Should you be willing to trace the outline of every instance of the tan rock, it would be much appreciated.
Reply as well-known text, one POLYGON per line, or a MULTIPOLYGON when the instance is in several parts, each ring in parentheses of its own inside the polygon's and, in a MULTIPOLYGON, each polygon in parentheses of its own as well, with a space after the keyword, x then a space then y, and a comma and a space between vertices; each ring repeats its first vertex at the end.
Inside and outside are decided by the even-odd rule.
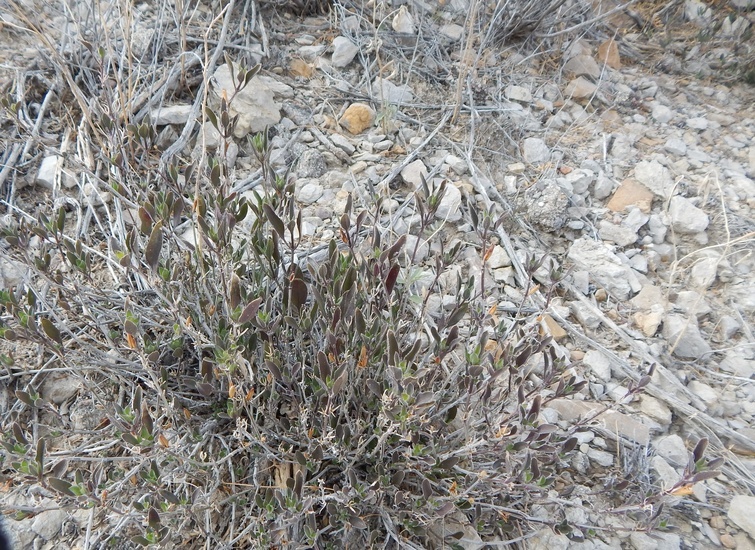
POLYGON ((650 213, 652 202, 654 195, 652 191, 635 180, 631 179, 626 179, 619 186, 606 206, 611 210, 615 212, 623 212, 627 206, 637 206, 643 213, 650 213))
POLYGON ((597 91, 597 85, 591 82, 582 76, 580 76, 568 83, 564 92, 565 96, 574 99, 582 99, 591 97, 597 91))
POLYGON ((661 308, 654 308, 653 310, 646 312, 636 312, 633 317, 635 323, 645 336, 650 337, 655 335, 663 320, 664 314, 661 308))
POLYGON ((339 123, 351 133, 355 135, 362 132, 373 124, 376 116, 375 112, 369 105, 361 103, 353 103, 348 107, 339 121, 339 123))
POLYGON ((543 322, 548 333, 552 336, 554 340, 561 340, 567 336, 567 332, 549 315, 545 315, 543 318, 543 322))
POLYGON ((289 67, 289 71, 292 76, 297 77, 302 77, 308 79, 312 77, 315 71, 313 66, 302 59, 298 58, 293 58, 290 62, 289 67))
POLYGON ((618 46, 613 39, 609 39, 601 44, 598 49, 598 59, 599 63, 604 63, 609 67, 618 70, 621 66, 621 61, 618 46))
POLYGON ((588 76, 594 79, 599 79, 601 72, 601 68, 592 56, 588 55, 578 55, 568 60, 564 65, 563 69, 565 74, 576 76, 588 76))

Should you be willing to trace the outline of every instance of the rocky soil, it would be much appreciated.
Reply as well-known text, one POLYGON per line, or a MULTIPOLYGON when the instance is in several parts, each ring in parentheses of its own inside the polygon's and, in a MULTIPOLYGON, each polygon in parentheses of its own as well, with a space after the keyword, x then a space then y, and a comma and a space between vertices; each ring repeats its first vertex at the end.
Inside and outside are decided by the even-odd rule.
MULTIPOLYGON (((502 316, 523 304, 538 314, 575 372, 590 382, 580 399, 558 400, 541 414, 553 424, 611 407, 580 435, 579 452, 572 463, 577 489, 570 500, 554 502, 573 523, 615 530, 580 547, 636 548, 755 548, 755 334, 755 88, 738 82, 719 83, 714 65, 704 63, 705 45, 697 44, 699 54, 674 55, 670 46, 656 54, 657 65, 637 54, 654 41, 624 28, 619 41, 600 31, 562 41, 559 50, 531 56, 525 47, 490 47, 481 53, 474 71, 464 61, 464 0, 455 0, 435 9, 415 2, 388 12, 392 33, 379 45, 374 22, 344 9, 335 10, 332 18, 276 15, 268 27, 267 44, 228 53, 248 66, 260 62, 265 70, 230 102, 239 119, 227 160, 235 169, 238 192, 251 193, 261 178, 245 137, 269 126, 277 166, 292 165, 306 235, 314 246, 332 237, 349 192, 365 204, 378 195, 396 233, 412 232, 417 218, 408 196, 426 182, 450 182, 437 216, 447 223, 433 239, 420 242, 419 266, 430 272, 440 239, 461 241, 469 250, 457 270, 468 278, 486 271, 491 303, 502 316), (601 494, 603 483, 629 475, 656 492, 675 485, 698 438, 711 439, 709 454, 726 457, 722 475, 667 496, 670 531, 649 534, 621 529, 632 523, 618 510, 611 525, 589 513, 611 507, 601 494), (485 264, 481 263, 469 213, 470 206, 509 212, 485 264), (551 267, 568 268, 569 274, 542 312, 551 267), (628 385, 654 367, 652 383, 640 397, 627 400, 628 385), (539 291, 523 275, 528 256, 548 258, 535 276, 539 291), (467 75, 461 110, 454 100, 459 73, 467 75), (632 441, 636 450, 630 457, 617 452, 616 439, 632 441)), ((32 214, 38 204, 68 197, 74 201, 110 201, 106 192, 77 187, 74 165, 49 150, 26 161, 5 200, 32 214)), ((197 124, 187 144, 178 138, 198 113, 189 100, 148 106, 166 152, 199 156, 219 145, 218 135, 210 123, 197 124)), ((9 527, 20 548, 79 547, 88 517, 51 509, 9 527)), ((47 378, 41 393, 84 428, 86 403, 72 379, 47 378)), ((743 5, 719 32, 733 39, 752 35, 755 15, 743 5)), ((229 66, 220 59, 208 89, 214 102, 233 91, 229 66)), ((577 545, 545 528, 526 536, 530 548, 566 548, 577 545)), ((708 26, 717 14, 700 1, 685 2, 686 26, 708 26)), ((24 274, 1 257, 2 288, 19 283, 24 274)), ((5 67, 26 70, 25 50, 17 50, 5 67)), ((3 9, 5 48, 17 20, 3 9)), ((45 507, 43 494, 24 505, 45 507)), ((7 71, 1 86, 6 93, 13 76, 7 71)), ((0 412, 7 411, 9 396, 2 392, 0 412)), ((45 121, 48 142, 57 129, 45 121)))

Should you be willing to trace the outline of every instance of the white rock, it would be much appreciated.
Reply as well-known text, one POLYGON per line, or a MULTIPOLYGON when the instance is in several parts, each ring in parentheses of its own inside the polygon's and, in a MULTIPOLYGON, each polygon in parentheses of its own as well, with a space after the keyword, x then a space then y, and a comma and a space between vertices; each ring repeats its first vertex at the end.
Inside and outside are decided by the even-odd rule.
POLYGON ((326 52, 327 46, 323 44, 317 45, 309 45, 303 46, 298 49, 298 53, 301 58, 307 61, 313 61, 326 52))
POLYGON ((463 34, 464 28, 460 25, 451 23, 440 26, 440 34, 454 41, 460 40, 463 34))
POLYGON ((613 466, 614 460, 614 454, 609 452, 604 451, 593 448, 590 448, 586 453, 589 458, 594 462, 604 467, 609 467, 613 466))
POLYGON ((601 325, 602 320, 601 317, 594 312, 593 309, 580 302, 575 301, 570 304, 571 312, 582 326, 589 329, 594 329, 601 325))
POLYGON ((400 174, 404 181, 414 189, 418 189, 421 188, 422 182, 422 176, 427 177, 428 172, 422 160, 415 160, 401 170, 400 174))
POLYGON ((674 186, 674 182, 671 174, 668 168, 667 168, 655 160, 651 161, 640 161, 635 167, 634 171, 636 179, 657 195, 666 198, 669 196, 674 186))
POLYGON ((44 380, 40 388, 40 394, 46 400, 57 405, 59 405, 76 395, 80 388, 80 384, 78 380, 72 376, 67 375, 63 373, 50 373, 44 380))
POLYGON ((589 350, 583 359, 583 363, 588 366, 596 377, 604 382, 609 382, 611 379, 611 367, 609 358, 600 352, 595 350, 589 350))
POLYGON ((715 406, 721 398, 720 394, 712 387, 696 380, 692 380, 687 386, 690 391, 697 396, 709 407, 715 406))
POLYGON ((660 123, 667 123, 672 120, 674 116, 674 112, 667 106, 655 101, 652 105, 651 115, 653 119, 660 123))
POLYGON ((461 208, 462 196, 460 191, 457 186, 450 183, 447 186, 436 213, 436 218, 449 221, 458 221, 461 217, 461 208))
POLYGON ((704 117, 694 117, 686 120, 686 125, 690 128, 701 131, 707 130, 709 124, 708 120, 704 117))
POLYGON ((406 6, 402 5, 392 20, 392 27, 395 32, 405 34, 415 34, 416 30, 413 16, 409 12, 406 6))
POLYGON ((611 195, 615 186, 616 182, 604 173, 600 171, 592 187, 591 193, 594 198, 601 200, 606 198, 611 195))
POLYGON ((712 285, 716 278, 718 263, 719 259, 708 257, 706 258, 701 258, 694 263, 690 271, 690 281, 695 288, 706 289, 712 285))
POLYGON ((622 264, 621 260, 614 254, 609 246, 599 241, 595 241, 585 236, 574 241, 568 252, 568 257, 580 269, 590 272, 592 279, 621 300, 627 299, 632 291, 628 273, 630 269, 622 264))
POLYGON ((331 60, 331 63, 334 67, 341 68, 348 66, 359 52, 359 47, 356 45, 349 39, 343 36, 338 36, 333 41, 333 52, 331 60))
POLYGON ((693 290, 683 290, 678 292, 676 299, 674 301, 674 308, 689 316, 694 316, 699 319, 707 315, 712 311, 710 306, 706 300, 705 295, 693 290))
POLYGON ((323 186, 315 182, 310 182, 305 184, 300 188, 297 191, 296 195, 299 202, 305 205, 309 205, 314 203, 321 198, 324 192, 323 186))
POLYGON ((487 265, 492 269, 496 269, 504 267, 508 267, 512 265, 512 262, 504 248, 499 245, 495 245, 487 260, 487 265))
POLYGON ((410 87, 405 84, 399 86, 386 79, 380 78, 376 78, 372 85, 373 91, 380 102, 385 102, 391 104, 401 104, 412 103, 415 97, 410 87))
POLYGON ((668 153, 679 156, 683 156, 686 155, 687 149, 687 145, 682 139, 671 137, 665 142, 664 148, 668 153))
POLYGON ((463 159, 454 155, 449 154, 445 157, 444 161, 456 174, 461 175, 468 171, 468 166, 467 162, 463 159))
POLYGON ((667 489, 673 486, 681 479, 681 476, 663 457, 655 455, 650 460, 650 465, 659 477, 661 488, 667 489))
POLYGON ((686 234, 693 234, 702 232, 707 228, 709 221, 707 214, 703 211, 695 206, 693 202, 682 196, 677 195, 672 197, 669 206, 669 213, 672 227, 676 232, 686 234))
POLYGON ((632 532, 630 536, 630 541, 634 550, 679 550, 681 547, 681 538, 678 534, 672 533, 654 532, 652 536, 642 532, 632 532))
POLYGON ((682 438, 675 434, 673 434, 662 438, 657 441, 654 446, 657 454, 662 457, 673 466, 682 467, 686 466, 689 460, 689 453, 682 438))
POLYGON ((684 7, 684 12, 686 19, 693 22, 699 26, 703 26, 709 21, 712 16, 712 10, 703 2, 699 0, 685 0, 684 7))
POLYGON ((599 236, 605 241, 613 242, 614 243, 621 247, 625 247, 635 243, 638 237, 636 232, 628 228, 614 224, 606 220, 600 222, 599 236))
POLYGON ((530 137, 525 139, 522 144, 522 152, 524 160, 528 163, 533 164, 539 164, 548 160, 550 156, 550 150, 546 143, 542 139, 530 137))
POLYGON ((731 501, 727 515, 730 520, 742 529, 747 532, 752 539, 755 539, 755 497, 747 495, 735 495, 731 501))
POLYGON ((530 90, 521 86, 513 85, 509 85, 506 89, 505 93, 505 97, 511 101, 516 101, 524 103, 529 103, 533 100, 530 90))
POLYGON ((630 211, 621 223, 623 227, 630 229, 636 233, 642 227, 649 221, 649 216, 637 207, 631 205, 625 208, 630 211))
POLYGON ((55 177, 58 170, 63 164, 63 158, 56 155, 52 155, 44 158, 40 166, 35 182, 42 187, 52 190, 55 184, 55 177))
MULTIPOLYGON (((240 139, 253 132, 261 132, 267 127, 277 124, 281 120, 280 110, 281 106, 274 99, 274 93, 271 85, 272 79, 265 79, 257 75, 240 91, 233 98, 229 110, 232 116, 239 115, 238 122, 234 131, 234 136, 240 139)), ((236 83, 231 77, 231 73, 227 64, 222 64, 215 72, 212 79, 214 93, 218 101, 223 92, 229 98, 233 96, 236 83)))
POLYGON ((664 320, 663 333, 664 338, 673 349, 672 354, 678 357, 689 359, 697 359, 713 351, 710 346, 700 333, 695 318, 688 318, 678 315, 671 314, 664 320))
POLYGON ((31 529, 47 542, 53 539, 60 533, 67 514, 63 509, 44 511, 36 515, 32 523, 31 529))
POLYGON ((669 426, 672 421, 672 412, 662 401, 646 394, 642 394, 640 397, 640 411, 663 426, 669 426))
POLYGON ((348 138, 340 134, 334 133, 329 136, 330 141, 337 147, 345 152, 346 154, 351 155, 356 151, 355 147, 348 138))
POLYGON ((187 122, 194 106, 190 105, 173 105, 158 108, 150 113, 150 117, 153 124, 158 125, 168 125, 177 124, 181 125, 187 122))

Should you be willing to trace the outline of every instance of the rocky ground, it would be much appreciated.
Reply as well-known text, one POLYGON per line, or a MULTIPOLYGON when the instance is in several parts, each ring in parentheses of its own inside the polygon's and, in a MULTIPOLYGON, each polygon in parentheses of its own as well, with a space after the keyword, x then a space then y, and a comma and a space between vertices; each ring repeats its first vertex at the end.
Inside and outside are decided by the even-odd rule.
MULTIPOLYGON (((739 82, 724 82, 705 45, 683 38, 659 48, 656 41, 625 27, 615 41, 603 31, 565 38, 558 49, 533 55, 524 47, 491 47, 478 52, 465 47, 463 0, 431 8, 420 2, 386 11, 385 22, 395 32, 380 36, 376 22, 341 8, 328 18, 278 15, 268 24, 266 42, 228 53, 248 66, 261 61, 264 69, 230 104, 240 118, 227 159, 236 172, 238 191, 250 193, 260 179, 245 136, 272 127, 273 157, 281 168, 292 163, 306 234, 313 244, 328 242, 350 192, 364 201, 379 195, 397 233, 411 231, 415 218, 407 197, 426 180, 450 182, 438 215, 447 222, 437 239, 459 240, 470 248, 457 270, 469 277, 487 270, 492 304, 501 312, 546 304, 543 293, 526 285, 522 272, 527 255, 549 258, 534 278, 547 289, 551 266, 569 269, 567 280, 551 298, 541 321, 575 371, 590 382, 581 399, 558 400, 541 414, 554 424, 611 407, 580 435, 579 452, 573 463, 575 479, 593 479, 595 485, 581 484, 570 501, 554 502, 573 523, 614 530, 599 541, 587 540, 581 547, 650 548, 755 548, 755 384, 755 246, 755 87, 739 82), (727 460, 721 476, 668 495, 666 511, 673 530, 652 534, 621 530, 630 523, 618 512, 612 525, 589 512, 612 506, 600 495, 603 482, 630 474, 656 492, 676 485, 698 438, 710 438, 709 453, 727 460), (475 249, 468 209, 471 203, 510 212, 484 265, 475 249), (654 367, 652 383, 641 396, 626 400, 629 383, 654 367), (636 452, 628 457, 617 452, 616 439, 634 441, 636 452), (460 74, 466 77, 460 89, 455 84, 460 74)), ((73 180, 60 179, 65 157, 41 154, 31 159, 13 192, 16 206, 27 211, 61 193, 82 198, 73 180)), ((57 548, 72 523, 85 530, 86 516, 70 517, 58 509, 9 526, 20 547, 57 548)), ((168 152, 195 113, 191 101, 158 104, 146 106, 168 152)), ((716 30, 735 43, 755 26, 755 13, 742 6, 716 30)), ((75 413, 77 388, 60 379, 42 386, 43 396, 75 413)), ((711 26, 717 14, 701 2, 686 1, 684 29, 711 26)), ((218 134, 207 121, 183 151, 192 155, 218 146, 218 134)), ((545 528, 526 541, 530 548, 566 548, 575 544, 545 528)), ((233 94, 230 70, 221 57, 210 84, 211 95, 233 94)), ((420 266, 431 266, 437 243, 420 241, 420 266)), ((18 21, 2 11, 6 47, 18 21)), ((23 276, 2 262, 5 287, 23 276)), ((7 62, 24 71, 24 49, 7 62)), ((108 201, 106 193, 87 198, 108 201)))

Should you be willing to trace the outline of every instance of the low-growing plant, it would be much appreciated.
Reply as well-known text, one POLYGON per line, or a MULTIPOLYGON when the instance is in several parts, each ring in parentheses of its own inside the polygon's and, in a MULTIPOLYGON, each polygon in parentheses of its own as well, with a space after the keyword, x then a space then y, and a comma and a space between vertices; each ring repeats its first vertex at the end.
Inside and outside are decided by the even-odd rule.
MULTIPOLYGON (((99 536, 100 545, 156 545, 254 547, 303 546, 337 549, 357 544, 390 547, 453 547, 459 539, 502 540, 532 519, 526 510, 551 498, 557 479, 577 446, 572 427, 544 422, 541 411, 552 400, 577 393, 587 384, 564 366, 535 315, 498 318, 488 304, 484 281, 459 277, 442 287, 440 279, 458 259, 459 247, 439 248, 429 279, 409 277, 417 262, 417 248, 406 249, 407 236, 393 234, 378 202, 358 211, 349 196, 334 238, 319 249, 303 235, 302 213, 295 202, 295 182, 272 168, 267 133, 256 135, 249 144, 262 169, 262 188, 243 195, 236 192, 221 149, 204 164, 170 165, 147 181, 139 176, 139 166, 156 157, 156 131, 147 124, 127 126, 103 114, 101 130, 123 145, 122 154, 110 155, 111 219, 126 219, 126 204, 135 212, 119 233, 69 238, 70 217, 64 206, 36 217, 22 216, 1 230, 12 258, 30 270, 22 285, 0 291, 0 338, 38 346, 44 353, 41 377, 30 378, 9 353, 2 360, 17 389, 12 414, 4 420, 2 443, 20 480, 53 491, 65 508, 92 508, 98 523, 117 525, 99 536), (32 427, 38 411, 60 413, 38 393, 45 367, 77 376, 104 416, 75 449, 57 449, 51 463, 47 434, 32 427)), ((421 239, 437 232, 437 212, 446 186, 425 185, 415 196, 421 239)), ((478 234, 483 262, 488 258, 491 232, 500 223, 492 212, 474 212, 470 218, 478 234)), ((227 141, 235 123, 226 98, 207 117, 227 141)), ((570 537, 575 531, 562 517, 540 520, 570 537)), ((701 453, 695 452, 694 469, 704 468, 701 453)), ((530 277, 543 262, 529 263, 530 277)), ((240 69, 239 87, 249 81, 240 69)), ((690 470, 689 482, 703 474, 690 470)))

